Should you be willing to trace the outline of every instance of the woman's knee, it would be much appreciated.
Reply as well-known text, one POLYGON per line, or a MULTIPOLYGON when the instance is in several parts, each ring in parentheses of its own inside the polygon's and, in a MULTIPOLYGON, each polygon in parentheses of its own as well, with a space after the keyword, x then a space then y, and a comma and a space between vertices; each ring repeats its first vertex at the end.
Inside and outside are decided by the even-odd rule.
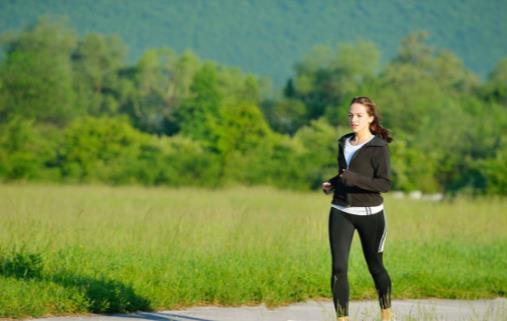
POLYGON ((346 264, 342 264, 338 263, 340 264, 333 264, 332 272, 333 276, 338 278, 347 276, 347 268, 346 264))

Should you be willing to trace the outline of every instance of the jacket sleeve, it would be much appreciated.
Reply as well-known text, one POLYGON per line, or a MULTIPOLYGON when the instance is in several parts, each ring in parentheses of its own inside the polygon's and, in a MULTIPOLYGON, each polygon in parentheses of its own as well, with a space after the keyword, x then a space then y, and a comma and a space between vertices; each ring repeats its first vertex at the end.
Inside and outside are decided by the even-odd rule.
POLYGON ((341 179, 344 185, 349 186, 355 186, 365 190, 377 192, 387 192, 391 189, 390 170, 390 161, 389 152, 387 146, 384 146, 373 159, 374 173, 373 177, 368 177, 349 170, 346 171, 342 174, 341 179))
POLYGON ((331 183, 332 187, 335 188, 339 182, 339 175, 337 175, 333 177, 328 180, 329 183, 331 183))

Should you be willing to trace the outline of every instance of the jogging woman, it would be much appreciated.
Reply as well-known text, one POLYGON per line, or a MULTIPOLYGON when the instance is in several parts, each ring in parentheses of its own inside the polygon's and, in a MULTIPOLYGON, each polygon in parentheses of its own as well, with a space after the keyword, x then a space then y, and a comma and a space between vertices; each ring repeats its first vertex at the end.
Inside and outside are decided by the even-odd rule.
POLYGON ((331 288, 333 293, 333 299, 338 321, 348 321, 349 287, 347 273, 349 252, 354 231, 357 230, 360 238, 364 255, 378 294, 381 312, 381 321, 392 320, 391 301, 391 281, 382 259, 386 234, 386 224, 383 205, 383 199, 380 193, 390 191, 390 172, 388 143, 392 141, 388 130, 380 125, 376 107, 374 103, 367 97, 356 97, 351 100, 348 117, 352 133, 346 134, 338 140, 338 175, 323 183, 322 188, 326 194, 333 191, 333 197, 329 218, 329 236, 332 258, 331 288))

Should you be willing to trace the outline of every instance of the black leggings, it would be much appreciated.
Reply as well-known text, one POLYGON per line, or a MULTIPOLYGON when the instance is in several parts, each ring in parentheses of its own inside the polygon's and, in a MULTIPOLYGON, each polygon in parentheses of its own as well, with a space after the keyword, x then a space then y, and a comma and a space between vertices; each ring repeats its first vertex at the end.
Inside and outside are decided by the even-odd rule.
POLYGON ((332 258, 332 264, 331 287, 333 294, 333 300, 337 316, 348 316, 349 287, 347 274, 348 260, 351 243, 355 228, 358 231, 363 249, 363 253, 367 263, 369 271, 373 278, 378 295, 381 309, 385 309, 391 307, 391 281, 382 261, 383 246, 386 225, 383 211, 375 214, 367 215, 354 215, 346 213, 331 207, 329 219, 329 236, 332 258))

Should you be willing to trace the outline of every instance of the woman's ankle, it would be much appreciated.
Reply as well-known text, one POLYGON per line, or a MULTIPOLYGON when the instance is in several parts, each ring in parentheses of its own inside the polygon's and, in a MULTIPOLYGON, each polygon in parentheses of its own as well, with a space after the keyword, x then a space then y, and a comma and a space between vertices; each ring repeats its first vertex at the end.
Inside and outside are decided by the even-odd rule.
POLYGON ((388 309, 381 309, 381 320, 384 321, 392 321, 393 319, 393 313, 391 308, 386 308, 388 309))

